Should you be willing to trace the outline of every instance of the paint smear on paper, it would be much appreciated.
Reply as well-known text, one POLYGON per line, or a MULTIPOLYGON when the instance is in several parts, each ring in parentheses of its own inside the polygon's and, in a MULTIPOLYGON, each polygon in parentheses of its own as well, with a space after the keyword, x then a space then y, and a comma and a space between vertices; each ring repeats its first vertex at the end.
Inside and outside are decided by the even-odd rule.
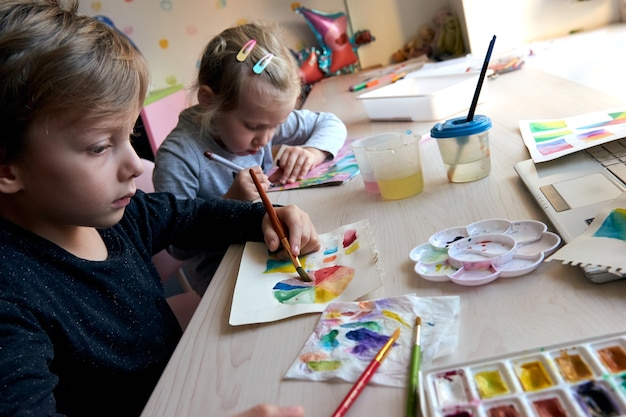
POLYGON ((348 286, 354 277, 355 271, 353 268, 345 266, 332 266, 313 271, 308 271, 309 276, 313 278, 311 282, 304 282, 296 278, 291 278, 277 282, 273 288, 274 297, 282 304, 321 303, 326 303, 338 297, 348 286))
POLYGON ((626 209, 617 208, 611 211, 605 219, 600 227, 593 235, 595 237, 604 237, 626 241, 626 209))
POLYGON ((553 142, 537 144, 537 151, 543 155, 547 155, 573 148, 573 146, 565 141, 564 139, 560 139, 553 142))
MULTIPOLYGON (((304 379, 318 381, 337 379, 353 382, 357 380, 392 334, 399 329, 400 335, 389 352, 389 356, 373 376, 370 383, 398 387, 405 387, 407 382, 406 371, 413 347, 414 324, 418 314, 422 319, 422 332, 421 336, 423 345, 422 357, 428 362, 434 357, 445 355, 445 339, 439 337, 451 331, 450 324, 456 322, 458 315, 458 298, 439 297, 421 298, 414 295, 404 295, 371 300, 348 302, 336 302, 329 304, 321 315, 317 325, 305 343, 297 358, 286 373, 286 378, 304 379), (332 370, 319 362, 340 361, 340 366, 332 370)), ((453 334, 459 331, 455 324, 453 334)), ((328 366, 336 366, 337 362, 328 366)))

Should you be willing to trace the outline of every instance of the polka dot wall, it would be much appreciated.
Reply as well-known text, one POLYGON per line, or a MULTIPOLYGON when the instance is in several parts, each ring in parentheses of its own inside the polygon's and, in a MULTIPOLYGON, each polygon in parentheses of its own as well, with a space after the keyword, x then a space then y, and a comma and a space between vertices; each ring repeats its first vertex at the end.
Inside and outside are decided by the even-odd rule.
MULTIPOLYGON (((82 0, 79 7, 80 13, 99 17, 127 36, 145 56, 151 68, 151 92, 180 84, 187 88, 193 83, 196 76, 199 57, 208 40, 226 28, 250 20, 279 23, 285 29, 287 46, 297 51, 305 45, 316 45, 316 39, 304 20, 292 10, 290 0, 103 0, 82 0)), ((330 12, 344 11, 342 3, 330 0, 314 0, 306 3, 307 7, 330 12)))

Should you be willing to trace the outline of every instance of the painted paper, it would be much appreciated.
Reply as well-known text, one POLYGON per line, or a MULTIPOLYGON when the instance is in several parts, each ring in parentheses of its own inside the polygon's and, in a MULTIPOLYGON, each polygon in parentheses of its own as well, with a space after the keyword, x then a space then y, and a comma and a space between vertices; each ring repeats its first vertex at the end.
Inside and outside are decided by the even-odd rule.
POLYGON ((550 160, 588 148, 615 140, 626 136, 626 109, 611 109, 609 110, 601 111, 559 119, 527 120, 519 121, 520 131, 525 144, 529 151, 532 158, 536 163, 550 160))
POLYGON ((458 335, 458 320, 460 300, 458 296, 421 298, 410 294, 401 296, 358 302, 337 302, 329 304, 322 314, 313 332, 307 340, 302 350, 287 372, 285 378, 321 381, 333 379, 340 379, 351 382, 356 381, 377 353, 397 328, 401 329, 400 335, 369 383, 397 387, 407 386, 408 371, 413 343, 416 316, 420 316, 421 324, 422 363, 427 364, 434 359, 451 353, 456 347, 458 335))
POLYGON ((546 261, 560 260, 565 264, 584 267, 589 266, 598 266, 609 269, 609 271, 618 274, 620 270, 626 272, 626 258, 624 254, 626 250, 626 192, 621 195, 606 205, 596 216, 584 233, 566 245, 549 257, 546 261))
MULTIPOLYGON (((342 148, 338 152, 334 159, 322 163, 313 168, 304 178, 293 183, 285 184, 275 184, 269 187, 268 192, 304 188, 341 185, 353 178, 360 172, 354 155, 350 145, 353 139, 346 141, 342 148)), ((267 173, 270 175, 278 168, 274 168, 267 173)))
POLYGON ((302 282, 290 259, 280 259, 275 255, 269 253, 266 244, 258 242, 248 242, 245 246, 234 292, 229 323, 233 325, 237 325, 275 321, 300 314, 320 312, 331 302, 342 301, 353 301, 382 286, 383 273, 372 238, 368 220, 361 221, 343 226, 319 236, 322 244, 322 250, 299 257, 303 268, 312 279, 312 282, 302 282))

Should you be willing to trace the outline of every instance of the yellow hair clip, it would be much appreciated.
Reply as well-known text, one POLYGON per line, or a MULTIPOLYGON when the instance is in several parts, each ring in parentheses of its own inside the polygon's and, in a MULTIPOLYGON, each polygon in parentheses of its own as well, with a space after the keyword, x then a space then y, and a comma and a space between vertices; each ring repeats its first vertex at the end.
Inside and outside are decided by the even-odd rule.
POLYGON ((268 53, 268 54, 264 56, 254 65, 253 70, 256 74, 261 74, 270 62, 274 56, 274 54, 270 53, 268 53))
POLYGON ((240 62, 244 62, 256 44, 256 40, 252 39, 247 42, 246 42, 238 53, 236 57, 236 59, 240 62))

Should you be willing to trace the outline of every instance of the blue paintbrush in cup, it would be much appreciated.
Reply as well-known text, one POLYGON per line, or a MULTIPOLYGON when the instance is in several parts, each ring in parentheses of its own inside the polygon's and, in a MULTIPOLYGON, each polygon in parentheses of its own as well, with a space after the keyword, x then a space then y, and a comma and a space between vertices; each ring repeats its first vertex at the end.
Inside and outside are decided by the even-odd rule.
MULTIPOLYGON (((494 35, 489 45, 481 70, 476 88, 473 97, 465 123, 473 122, 475 112, 482 87, 486 74, 491 55, 495 44, 496 36, 494 35)), ((447 174, 449 179, 453 178, 457 166, 461 158, 463 150, 469 139, 467 136, 457 138, 458 146, 458 151, 454 163, 451 164, 447 174)))

